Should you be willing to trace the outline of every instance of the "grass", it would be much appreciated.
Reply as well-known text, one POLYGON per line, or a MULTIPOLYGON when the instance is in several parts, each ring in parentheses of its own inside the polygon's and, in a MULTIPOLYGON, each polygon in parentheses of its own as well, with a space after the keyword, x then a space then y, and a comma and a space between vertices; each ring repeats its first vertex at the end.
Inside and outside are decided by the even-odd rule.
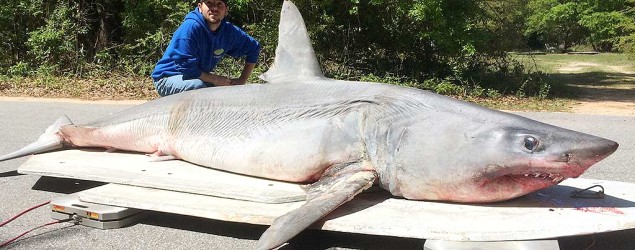
POLYGON ((551 97, 545 100, 533 98, 524 98, 518 101, 518 98, 506 97, 499 100, 476 100, 477 103, 494 108, 513 110, 530 110, 565 111, 576 102, 580 100, 586 100, 631 102, 635 101, 635 62, 626 54, 601 53, 593 55, 567 54, 523 55, 515 55, 514 58, 520 61, 529 69, 537 70, 547 73, 543 80, 551 85, 551 97))
POLYGON ((534 68, 549 74, 556 74, 564 72, 576 72, 580 73, 589 72, 605 72, 609 73, 617 71, 626 71, 635 72, 635 61, 629 58, 627 54, 602 53, 593 55, 567 54, 526 55, 517 55, 514 57, 530 68, 534 68))
POLYGON ((522 98, 514 96, 504 96, 506 97, 494 98, 479 98, 471 97, 461 98, 461 99, 494 109, 513 111, 537 111, 560 112, 565 111, 572 105, 573 101, 565 98, 554 98, 542 99, 534 97, 528 97, 522 98))
MULTIPOLYGON (((577 101, 582 98, 597 98, 618 101, 634 101, 635 93, 635 60, 631 60, 626 54, 607 54, 585 55, 549 54, 545 55, 513 55, 516 59, 523 63, 527 68, 541 71, 547 73, 543 80, 551 85, 551 97, 544 99, 530 97, 526 98, 511 96, 492 98, 462 97, 462 99, 496 109, 511 110, 550 111, 565 111, 577 101), (599 91, 605 96, 592 96, 599 91)), ((0 95, 7 96, 21 96, 59 98, 73 98, 89 100, 150 100, 158 97, 149 77, 110 74, 86 79, 48 76, 42 77, 16 77, 12 78, 0 77, 0 95)), ((252 78, 256 77, 260 72, 255 72, 252 78)))
POLYGON ((112 75, 87 79, 88 78, 82 78, 58 76, 0 78, 0 96, 40 97, 45 98, 71 98, 87 100, 149 100, 158 97, 150 78, 112 74, 112 75))

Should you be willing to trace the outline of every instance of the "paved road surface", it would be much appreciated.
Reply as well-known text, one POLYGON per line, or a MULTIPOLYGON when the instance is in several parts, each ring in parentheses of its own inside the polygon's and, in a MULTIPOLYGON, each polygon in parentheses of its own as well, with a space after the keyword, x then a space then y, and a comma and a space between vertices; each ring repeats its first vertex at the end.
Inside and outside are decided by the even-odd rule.
MULTIPOLYGON (((251 249, 266 227, 203 219, 162 213, 151 213, 149 217, 140 223, 122 229, 102 230, 68 224, 55 225, 32 232, 16 243, 9 246, 8 249, 251 249)), ((76 123, 81 123, 125 109, 130 106, 122 105, 29 101, 0 101, 0 154, 7 153, 34 141, 46 127, 61 115, 66 114, 76 123)), ((635 183, 635 174, 631 165, 635 162, 635 116, 607 116, 561 113, 518 113, 530 118, 611 139, 621 143, 618 151, 586 172, 582 177, 635 183)), ((27 208, 59 196, 63 193, 72 193, 97 185, 91 182, 16 174, 16 169, 26 159, 18 159, 0 163, 0 222, 27 208)), ((335 247, 358 249, 422 249, 424 240, 374 236, 307 230, 291 242, 285 249, 324 249, 335 247)), ((582 249, 592 244, 599 249, 627 249, 635 245, 635 229, 592 236, 568 237, 559 240, 561 249, 582 249)), ((31 212, 0 229, 0 241, 6 240, 31 228, 51 221, 49 213, 45 207, 31 212)))

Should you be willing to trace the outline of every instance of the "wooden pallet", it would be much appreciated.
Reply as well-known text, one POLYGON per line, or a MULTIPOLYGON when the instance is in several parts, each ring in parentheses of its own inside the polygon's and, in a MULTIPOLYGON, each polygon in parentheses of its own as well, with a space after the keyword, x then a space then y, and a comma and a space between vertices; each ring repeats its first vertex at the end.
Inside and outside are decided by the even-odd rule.
MULTIPOLYGON (((390 196, 387 192, 376 189, 359 195, 313 226, 318 229, 367 234, 454 241, 501 241, 542 239, 614 231, 635 228, 635 184, 611 181, 586 179, 569 179, 556 186, 509 201, 491 204, 471 205, 407 200, 390 196), (602 185, 605 190, 605 199, 582 199, 570 197, 571 192, 594 185, 602 185)), ((218 171, 178 161, 152 162, 145 155, 75 150, 69 150, 33 156, 17 170, 22 173, 100 181, 113 183, 77 193, 82 201, 201 217, 227 221, 268 225, 275 218, 302 205, 303 191, 299 185, 255 178, 218 171)))

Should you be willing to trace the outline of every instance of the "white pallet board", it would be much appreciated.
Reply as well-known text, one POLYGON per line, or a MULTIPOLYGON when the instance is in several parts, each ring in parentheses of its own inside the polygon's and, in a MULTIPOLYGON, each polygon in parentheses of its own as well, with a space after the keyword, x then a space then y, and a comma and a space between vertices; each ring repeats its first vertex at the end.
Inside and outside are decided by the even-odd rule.
MULTIPOLYGON (((499 241, 539 239, 613 231, 635 228, 635 184, 610 181, 585 179, 569 179, 557 186, 534 193, 515 200, 492 204, 472 205, 405 200, 391 197, 385 192, 363 193, 313 226, 324 230, 405 237, 457 241, 499 241), (577 188, 585 188, 598 184, 606 188, 606 199, 569 199, 570 192, 577 188)), ((299 185, 255 178, 218 171, 180 161, 151 162, 146 155, 131 153, 108 153, 101 150, 67 150, 33 156, 17 170, 21 173, 91 180, 114 183, 84 191, 78 194, 83 201, 126 207, 188 215, 220 220, 256 224, 269 224, 277 217, 301 205, 302 201, 276 204, 270 203, 303 199, 304 193, 299 185)))
MULTIPOLYGON (((492 204, 470 205, 435 202, 414 201, 390 197, 386 192, 370 192, 361 194, 332 213, 323 220, 313 225, 315 229, 366 234, 454 241, 495 241, 530 240, 589 234, 635 228, 635 185, 630 183, 585 179, 573 179, 565 181, 559 185, 514 200, 492 204), (576 188, 585 188, 598 184, 603 185, 606 190, 606 199, 574 199, 569 197, 570 192, 576 188)), ((110 184, 77 193, 82 201, 194 216, 219 220, 255 224, 269 224, 277 217, 300 206, 303 202, 297 202, 282 204, 269 204, 229 199, 148 188, 110 184)))
POLYGON ((79 150, 67 150, 48 153, 31 156, 27 161, 18 168, 18 173, 97 181, 185 192, 190 193, 270 203, 300 201, 305 199, 305 193, 299 185, 239 175, 203 167, 178 160, 160 161, 153 161, 151 157, 137 153, 115 152, 106 152, 102 149, 88 150, 83 149, 79 150))

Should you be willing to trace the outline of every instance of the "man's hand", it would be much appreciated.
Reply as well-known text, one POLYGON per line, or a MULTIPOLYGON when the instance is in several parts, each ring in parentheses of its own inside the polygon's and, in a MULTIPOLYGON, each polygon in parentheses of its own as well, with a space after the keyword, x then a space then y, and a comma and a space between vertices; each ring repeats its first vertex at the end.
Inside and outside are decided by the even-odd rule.
POLYGON ((228 86, 232 85, 232 80, 226 77, 221 76, 217 75, 213 75, 215 79, 215 80, 211 82, 216 86, 228 86))
POLYGON ((205 72, 202 73, 199 79, 200 79, 204 82, 212 83, 216 86, 223 86, 240 85, 244 85, 253 71, 255 67, 256 63, 245 63, 243 70, 239 78, 232 79, 225 77, 205 72))
POLYGON ((231 79, 231 85, 244 85, 246 82, 246 80, 244 80, 241 78, 237 78, 235 79, 231 79))

